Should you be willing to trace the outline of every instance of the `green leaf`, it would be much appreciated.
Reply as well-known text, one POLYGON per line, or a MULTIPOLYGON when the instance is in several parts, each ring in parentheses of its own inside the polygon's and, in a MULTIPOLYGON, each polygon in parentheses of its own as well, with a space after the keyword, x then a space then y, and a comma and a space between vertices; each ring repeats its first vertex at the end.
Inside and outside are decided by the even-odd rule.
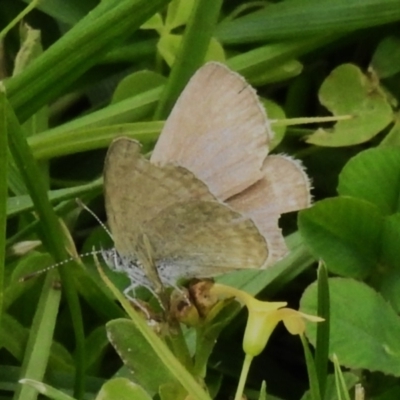
MULTIPOLYGON (((50 16, 63 23, 70 25, 74 25, 96 6, 99 2, 95 0, 87 0, 83 1, 79 0, 68 0, 67 2, 64 0, 47 0, 45 1, 39 1, 37 8, 50 16)), ((28 3, 32 0, 24 0, 24 2, 28 3)))
POLYGON ((213 349, 222 330, 232 319, 239 311, 241 307, 237 302, 233 302, 229 299, 219 303, 212 309, 205 322, 204 325, 197 329, 196 336, 196 348, 194 372, 193 373, 205 379, 207 363, 213 349))
POLYGON ((253 79, 257 80, 257 78, 276 68, 281 68, 286 63, 295 58, 308 53, 319 48, 327 46, 336 38, 332 36, 322 35, 321 36, 298 40, 268 44, 234 56, 227 60, 228 67, 240 73, 251 83, 253 79))
POLYGON ((145 391, 145 390, 138 385, 125 378, 115 378, 105 383, 102 387, 95 400, 151 400, 152 398, 145 391))
POLYGON ((376 74, 382 79, 392 76, 400 72, 400 38, 396 36, 388 36, 383 39, 378 45, 376 49, 371 62, 371 66, 376 74))
POLYGON ((157 44, 157 48, 159 52, 163 58, 170 67, 173 65, 181 43, 182 41, 182 35, 168 33, 162 36, 157 44))
POLYGON ((179 46, 179 51, 176 55, 176 59, 165 87, 163 91, 155 113, 155 119, 166 119, 181 92, 193 74, 203 63, 209 47, 222 4, 222 0, 203 0, 197 1, 185 29, 181 46, 179 46))
POLYGON ((318 308, 317 315, 325 320, 317 325, 315 357, 314 356, 316 372, 318 377, 319 390, 322 398, 325 399, 325 394, 328 369, 329 340, 330 322, 330 311, 328 273, 324 263, 320 263, 318 270, 318 308))
MULTIPOLYGON (((365 284, 351 279, 337 278, 329 279, 331 309, 330 355, 336 354, 341 364, 349 368, 364 369, 372 371, 378 371, 400 377, 400 343, 398 339, 400 335, 400 319, 391 306, 385 301, 383 297, 365 284)), ((301 300, 301 311, 310 314, 315 314, 317 310, 317 286, 314 282, 306 290, 301 300)), ((307 334, 313 344, 315 342, 315 335, 316 329, 315 324, 307 324, 307 334)))
POLYGON ((164 28, 164 24, 161 16, 158 12, 151 17, 143 24, 140 27, 140 29, 147 30, 155 30, 160 34, 161 34, 164 28))
MULTIPOLYGON (((33 29, 27 24, 20 25, 21 47, 16 58, 13 73, 13 75, 17 75, 27 68, 30 64, 42 54, 43 50, 41 40, 41 31, 33 29)), ((24 122, 23 127, 27 135, 30 136, 48 129, 48 121, 49 117, 48 106, 46 105, 39 110, 26 121, 24 122)), ((48 175, 48 166, 46 163, 42 163, 42 170, 48 175)))
POLYGON ((382 295, 386 300, 390 302, 390 303, 397 313, 400 313, 400 271, 396 270, 391 270, 385 274, 380 281, 379 290, 382 295))
MULTIPOLYGON (((7 350, 14 358, 20 362, 22 362, 24 355, 30 330, 24 326, 12 316, 6 313, 3 316, 2 325, 2 329, 0 333, 0 338, 3 349, 7 350)), ((53 370, 71 373, 74 371, 74 365, 72 355, 60 344, 53 341, 47 367, 48 370, 53 370)), ((37 347, 44 343, 38 342, 37 347)))
MULTIPOLYGON (((177 55, 182 41, 182 35, 170 34, 164 34, 160 39, 157 45, 158 50, 164 59, 170 67, 174 64, 177 55)), ((224 50, 220 43, 214 38, 211 38, 207 52, 205 56, 204 62, 211 61, 216 61, 225 62, 225 57, 224 50)))
MULTIPOLYGON (((101 127, 91 127, 92 122, 95 126, 102 121, 96 120, 89 118, 82 118, 80 121, 76 120, 74 124, 65 124, 29 138, 28 142, 36 159, 49 159, 57 157, 100 148, 106 148, 115 137, 122 136, 127 136, 135 139, 144 144, 148 145, 156 140, 164 125, 164 121, 143 122, 109 125, 101 127)), ((140 112, 142 113, 148 105, 143 104, 140 112)), ((107 118, 108 122, 114 118, 115 114, 107 118)), ((119 103, 111 107, 118 109, 119 103)), ((128 116, 129 112, 127 109, 124 113, 128 116)), ((127 100, 120 102, 124 104, 127 100)), ((92 116, 98 113, 91 113, 92 116)))
POLYGON ((286 1, 270 4, 261 11, 254 12, 232 21, 224 21, 217 27, 216 36, 225 44, 259 42, 274 39, 296 39, 304 37, 319 36, 324 35, 328 32, 339 34, 348 33, 355 30, 383 24, 400 20, 400 10, 397 0, 365 0, 361 2, 357 0, 332 0, 328 2, 322 2, 318 0, 303 0, 301 1, 286 1))
POLYGON ((33 29, 27 24, 23 24, 20 26, 21 46, 16 56, 14 64, 13 75, 16 75, 20 73, 35 59, 42 53, 41 38, 41 31, 33 29))
POLYGON ((307 340, 304 335, 300 335, 300 337, 303 347, 304 354, 305 358, 310 389, 311 399, 314 400, 321 400, 322 396, 321 397, 320 389, 318 381, 318 377, 315 364, 312 355, 309 343, 308 344, 307 340))
POLYGON ((117 103, 119 102, 141 94, 149 90, 154 89, 162 85, 166 82, 166 78, 163 76, 155 72, 146 70, 142 70, 133 73, 123 78, 119 83, 112 96, 111 104, 117 103))
POLYGON ((267 386, 265 380, 263 380, 261 386, 258 400, 267 400, 267 386))
MULTIPOLYGON (((327 379, 327 383, 324 400, 338 400, 335 382, 335 375, 329 375, 327 379)), ((354 387, 354 385, 361 379, 353 373, 349 372, 345 372, 343 375, 346 385, 347 389, 349 390, 354 387)), ((311 395, 309 391, 307 391, 300 400, 311 400, 311 395)))
POLYGON ((384 266, 393 268, 398 270, 398 268, 400 257, 400 213, 397 213, 392 215, 385 218, 384 223, 384 228, 382 232, 382 239, 381 260, 384 266))
POLYGON ((321 103, 336 116, 352 115, 351 119, 343 120, 336 123, 333 129, 327 130, 320 128, 313 134, 307 138, 307 143, 323 146, 333 147, 354 145, 368 141, 385 128, 393 119, 393 115, 391 107, 385 95, 376 81, 364 75, 359 68, 351 64, 345 64, 338 67, 326 78, 319 91, 319 96, 321 103))
MULTIPOLYGON (((285 113, 282 107, 281 107, 276 103, 268 99, 260 98, 261 102, 266 110, 267 116, 269 120, 276 120, 285 119, 286 117, 285 113)), ((272 129, 274 133, 274 135, 269 145, 269 151, 271 151, 278 146, 281 141, 283 140, 287 127, 282 125, 280 126, 276 126, 272 125, 272 129)))
POLYGON ((333 198, 318 202, 311 208, 300 212, 298 221, 300 231, 306 243, 315 257, 320 258, 324 261, 331 272, 342 275, 357 278, 364 278, 377 268, 380 252, 380 238, 383 226, 383 218, 377 207, 365 201, 351 198, 333 198))
POLYGON ((35 398, 37 398, 37 394, 36 391, 40 393, 45 395, 49 398, 55 400, 77 400, 72 397, 48 385, 38 381, 31 379, 23 379, 19 381, 23 386, 27 390, 33 391, 35 394, 35 398))
POLYGON ((88 336, 85 343, 86 353, 86 369, 88 374, 96 373, 106 353, 109 349, 109 342, 107 338, 106 333, 105 327, 102 325, 93 330, 88 336))
POLYGON ((381 293, 392 305, 397 312, 400 312, 400 271, 398 267, 400 256, 400 213, 395 214, 385 218, 382 236, 381 267, 381 279, 379 285, 379 289, 381 293))
POLYGON ((103 58, 106 53, 122 42, 138 29, 141 24, 168 3, 168 0, 154 0, 150 2, 146 0, 110 0, 103 1, 81 20, 60 39, 50 47, 26 69, 20 74, 7 80, 6 86, 9 99, 20 121, 24 121, 44 105, 69 89, 69 85, 103 58))
POLYGON ((219 41, 215 38, 213 36, 210 40, 209 46, 206 53, 205 58, 205 62, 212 61, 218 61, 223 63, 226 61, 225 52, 223 47, 219 41))
POLYGON ((273 83, 278 82, 284 81, 295 77, 299 75, 303 70, 303 64, 296 59, 292 59, 276 67, 268 68, 261 72, 257 75, 250 78, 249 83, 254 86, 261 86, 273 83))
POLYGON ((8 352, 21 364, 23 357, 29 333, 28 329, 22 326, 15 318, 11 316, 7 313, 4 312, 2 322, 2 329, 0 332, 0 337, 2 348, 8 352))
POLYGON ((377 206, 383 215, 389 215, 400 211, 400 149, 394 148, 377 148, 364 151, 353 157, 344 167, 339 177, 338 191, 340 195, 350 196, 365 200, 377 206))
POLYGON ((400 385, 396 384, 398 385, 386 385, 376 397, 376 400, 391 400, 400 398, 400 385))
POLYGON ((0 332, 2 329, 2 316, 4 308, 4 294, 5 286, 4 282, 5 274, 6 245, 7 231, 7 207, 8 185, 7 179, 8 175, 9 158, 8 143, 7 115, 6 112, 6 97, 4 91, 4 86, 0 84, 0 332))
MULTIPOLYGON (((26 378, 42 381, 45 373, 51 348, 53 332, 55 327, 58 311, 61 295, 61 291, 54 288, 54 271, 47 275, 45 283, 43 287, 41 295, 32 326, 29 332, 29 337, 22 366, 21 375, 26 378)), ((25 399, 27 400, 36 398, 36 390, 29 386, 24 385, 18 387, 15 394, 15 399, 25 399)))
MULTIPOLYGON (((137 95, 140 99, 140 95, 165 84, 167 78, 153 71, 143 70, 141 71, 135 72, 127 76, 120 81, 112 97, 111 104, 115 104, 122 101, 129 100, 137 95)), ((154 111, 155 107, 154 101, 147 104, 144 104, 134 111, 134 109, 130 110, 128 117, 130 121, 134 119, 141 120, 148 118, 154 111)), ((111 129, 117 124, 119 124, 121 120, 121 115, 116 115, 115 118, 109 118, 107 122, 111 129)))
POLYGON ((159 386, 169 383, 177 383, 175 378, 160 360, 158 356, 148 342, 138 330, 132 321, 125 319, 119 319, 108 322, 106 326, 109 339, 112 344, 115 348, 125 364, 130 370, 134 372, 133 378, 152 396, 159 392, 159 386))
MULTIPOLYGON (((44 132, 40 138, 35 137, 29 139, 29 143, 33 145, 36 140, 41 140, 41 138, 54 138, 59 134, 64 136, 64 141, 71 135, 81 136, 82 132, 78 134, 76 131, 81 129, 85 130, 96 127, 101 132, 103 127, 109 130, 114 128, 119 130, 119 127, 106 126, 111 123, 124 125, 125 122, 134 121, 143 117, 143 110, 147 110, 149 105, 155 104, 163 87, 159 87, 145 92, 133 97, 121 101, 115 104, 112 104, 100 110, 96 111, 44 132)), ((80 138, 79 142, 87 143, 87 134, 80 138)), ((63 141, 61 144, 59 135, 55 141, 59 143, 57 147, 63 147, 63 141)), ((96 136, 94 129, 92 136, 89 140, 93 140, 96 136)), ((108 135, 109 141, 116 135, 108 135)), ((103 147, 107 146, 109 142, 106 142, 103 147)), ((138 125, 147 123, 141 122, 138 125)), ((74 142, 78 139, 75 136, 74 142)), ((127 130, 127 125, 123 129, 127 130)), ((80 151, 76 149, 74 152, 80 151)), ((157 124, 158 122, 153 122, 157 124)))
POLYGON ((398 112, 397 112, 395 113, 394 114, 394 123, 393 125, 387 134, 381 142, 380 145, 382 147, 400 147, 400 116, 398 112))
POLYGON ((159 395, 161 400, 185 400, 187 399, 187 395, 181 386, 180 386, 175 383, 166 383, 168 384, 163 384, 160 388, 159 395))
MULTIPOLYGON (((46 183, 43 176, 34 159, 22 129, 10 105, 6 103, 8 128, 11 132, 10 149, 34 203, 36 211, 40 221, 40 228, 41 238, 55 259, 60 262, 66 259, 66 251, 62 239, 65 235, 47 196, 46 183)), ((73 317, 72 322, 75 330, 77 367, 76 392, 78 396, 83 392, 83 382, 84 354, 83 339, 84 335, 81 311, 76 290, 73 284, 73 279, 67 269, 59 268, 60 274, 62 279, 64 290, 73 317)), ((40 320, 44 317, 55 323, 59 298, 58 291, 51 289, 51 278, 49 274, 46 283, 46 290, 43 290, 41 300, 46 303, 42 309, 38 309, 35 315, 35 323, 44 325, 46 321, 40 320), (48 311, 50 313, 47 317, 42 314, 48 311), (53 296, 53 305, 48 304, 53 296)), ((28 351, 24 360, 24 370, 32 374, 30 377, 37 378, 36 374, 44 372, 42 367, 35 370, 34 364, 40 365, 44 363, 48 344, 44 342, 43 351, 40 355, 37 349, 32 349, 32 355, 28 351)), ((28 347, 34 346, 36 332, 32 330, 28 347)), ((43 341, 49 340, 48 333, 53 333, 50 328, 43 337, 43 341)), ((22 398, 29 399, 26 393, 21 393, 22 398)), ((44 330, 41 325, 38 330, 44 330)))
MULTIPOLYGON (((102 180, 97 180, 92 183, 84 185, 47 192, 49 199, 52 204, 56 203, 73 198, 74 198, 90 193, 100 193, 102 185, 102 180)), ((28 195, 17 196, 11 197, 7 199, 7 216, 9 217, 14 216, 20 213, 33 210, 34 209, 34 205, 30 196, 28 195)))
POLYGON ((167 16, 166 18, 165 25, 169 32, 178 27, 186 24, 188 21, 195 4, 195 0, 172 0, 168 6, 167 16))

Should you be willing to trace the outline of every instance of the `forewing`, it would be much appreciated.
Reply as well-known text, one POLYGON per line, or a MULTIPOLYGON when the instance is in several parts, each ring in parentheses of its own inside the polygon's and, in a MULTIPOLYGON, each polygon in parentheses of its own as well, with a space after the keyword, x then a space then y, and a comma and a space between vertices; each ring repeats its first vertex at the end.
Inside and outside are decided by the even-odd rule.
POLYGON ((233 209, 251 218, 255 223, 259 230, 267 240, 268 246, 270 252, 266 266, 270 266, 284 256, 287 252, 287 248, 279 227, 278 222, 280 215, 285 213, 299 210, 310 206, 311 202, 309 179, 300 163, 288 157, 279 155, 267 157, 262 168, 263 178, 252 186, 238 195, 230 198, 227 202, 233 209))
POLYGON ((206 185, 199 180, 191 173, 184 168, 171 165, 160 168, 152 164, 140 154, 140 144, 133 140, 125 138, 118 138, 111 144, 107 154, 104 173, 105 202, 108 221, 117 251, 124 256, 132 257, 138 254, 138 239, 141 234, 148 235, 144 228, 145 223, 155 217, 165 208, 175 203, 191 199, 214 200, 206 185))
POLYGON ((221 64, 212 62, 205 65, 196 72, 183 91, 168 118, 151 157, 152 162, 162 165, 173 163, 184 166, 206 183, 213 194, 220 199, 224 200, 248 187, 262 177, 261 168, 268 151, 268 143, 272 134, 265 111, 252 87, 239 75, 221 64))
POLYGON ((225 205, 215 201, 210 202, 202 201, 188 201, 174 204, 163 210, 153 219, 146 224, 146 231, 153 248, 157 265, 170 265, 169 274, 175 279, 182 277, 204 277, 211 276, 237 269, 250 268, 260 268, 267 259, 268 252, 265 240, 251 220, 241 215, 225 205))

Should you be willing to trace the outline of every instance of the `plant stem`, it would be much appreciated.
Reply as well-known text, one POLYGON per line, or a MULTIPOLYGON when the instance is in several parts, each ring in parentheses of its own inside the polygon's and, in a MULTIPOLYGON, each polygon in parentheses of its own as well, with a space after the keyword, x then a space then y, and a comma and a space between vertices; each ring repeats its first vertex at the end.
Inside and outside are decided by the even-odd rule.
POLYGON ((253 360, 253 356, 246 354, 243 364, 241 373, 238 386, 237 389, 234 400, 241 400, 242 398, 245 385, 252 360, 253 360))

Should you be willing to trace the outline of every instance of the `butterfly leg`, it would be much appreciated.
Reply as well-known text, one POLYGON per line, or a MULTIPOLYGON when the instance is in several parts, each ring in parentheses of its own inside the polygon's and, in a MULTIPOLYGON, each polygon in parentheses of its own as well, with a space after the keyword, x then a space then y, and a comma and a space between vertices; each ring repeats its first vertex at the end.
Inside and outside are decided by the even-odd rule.
MULTIPOLYGON (((125 289, 124 289, 123 293, 128 300, 130 301, 137 307, 142 311, 148 320, 152 318, 147 308, 143 306, 143 305, 138 299, 131 295, 135 293, 136 288, 140 286, 141 285, 136 282, 134 282, 125 289)), ((152 291, 151 292, 154 294, 152 291)))
POLYGON ((185 301, 186 301, 187 305, 190 305, 191 303, 189 298, 188 297, 186 292, 175 283, 175 280, 169 278, 165 276, 159 271, 159 273, 160 279, 164 287, 171 287, 180 294, 185 301))

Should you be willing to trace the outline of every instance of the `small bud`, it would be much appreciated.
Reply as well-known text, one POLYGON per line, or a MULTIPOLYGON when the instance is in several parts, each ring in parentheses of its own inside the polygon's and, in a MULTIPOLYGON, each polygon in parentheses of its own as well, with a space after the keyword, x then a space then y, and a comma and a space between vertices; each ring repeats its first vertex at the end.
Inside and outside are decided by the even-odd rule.
POLYGON ((190 284, 189 287, 190 298, 195 305, 197 309, 199 314, 202 318, 206 318, 212 308, 216 305, 219 300, 217 295, 211 292, 211 288, 213 287, 214 283, 212 280, 208 279, 206 280, 202 280, 196 281, 190 284))
POLYGON ((171 317, 182 323, 183 323, 189 326, 195 326, 199 325, 200 321, 200 317, 196 307, 192 301, 191 301, 189 292, 186 288, 182 288, 178 290, 175 289, 171 294, 170 301, 170 313, 171 317))

